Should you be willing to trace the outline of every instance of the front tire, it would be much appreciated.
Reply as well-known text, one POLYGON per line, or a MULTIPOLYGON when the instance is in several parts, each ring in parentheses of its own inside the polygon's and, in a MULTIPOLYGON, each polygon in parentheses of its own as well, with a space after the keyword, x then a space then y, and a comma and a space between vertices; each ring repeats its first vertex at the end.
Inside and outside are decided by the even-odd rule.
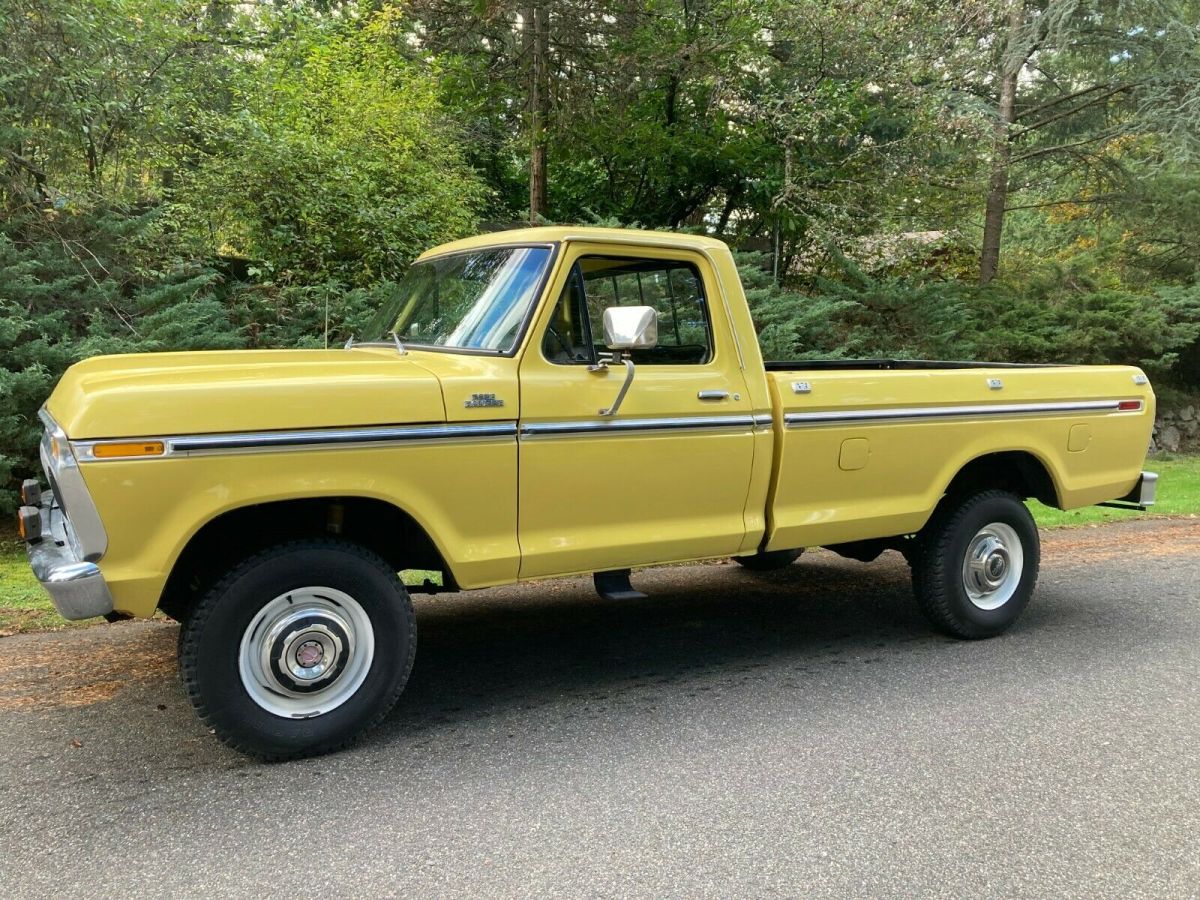
POLYGON ((266 760, 281 760, 325 753, 345 747, 388 714, 405 686, 415 654, 416 626, 411 600, 397 576, 380 557, 356 545, 333 539, 282 544, 257 554, 232 570, 198 601, 180 638, 180 671, 187 694, 201 718, 229 747, 266 760))
POLYGON ((913 556, 913 585, 918 606, 936 629, 959 638, 974 639, 998 636, 1015 622, 1029 602, 1036 583, 1040 558, 1040 544, 1036 524, 1021 498, 1007 491, 993 490, 944 500, 919 536, 919 548, 913 556))

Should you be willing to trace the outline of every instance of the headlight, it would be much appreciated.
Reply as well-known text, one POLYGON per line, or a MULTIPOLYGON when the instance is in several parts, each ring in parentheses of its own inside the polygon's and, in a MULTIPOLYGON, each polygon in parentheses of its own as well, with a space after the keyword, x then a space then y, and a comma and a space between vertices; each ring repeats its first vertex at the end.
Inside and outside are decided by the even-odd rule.
POLYGON ((85 483, 66 433, 43 408, 38 414, 46 429, 41 445, 41 460, 56 501, 62 512, 68 536, 80 557, 87 561, 95 561, 101 558, 107 548, 107 536, 99 515, 85 483))
MULTIPOLYGON (((42 462, 48 476, 53 483, 58 473, 65 468, 74 466, 76 462, 66 434, 44 409, 39 412, 39 416, 46 428, 42 443, 42 462)), ((63 498, 59 497, 60 504, 63 498)))

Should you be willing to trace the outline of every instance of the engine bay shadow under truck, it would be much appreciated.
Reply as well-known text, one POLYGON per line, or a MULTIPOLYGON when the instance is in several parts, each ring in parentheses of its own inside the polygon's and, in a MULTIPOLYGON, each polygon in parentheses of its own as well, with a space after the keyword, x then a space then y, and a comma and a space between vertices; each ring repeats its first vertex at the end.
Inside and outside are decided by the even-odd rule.
POLYGON ((1041 366, 877 360, 764 364, 733 257, 720 240, 675 234, 557 226, 492 234, 443 245, 421 256, 363 334, 337 349, 139 354, 92 358, 69 369, 44 406, 41 459, 48 486, 27 480, 19 516, 33 569, 63 617, 149 617, 158 609, 180 622, 181 679, 200 717, 232 748, 271 760, 341 748, 386 716, 405 687, 418 642, 412 603, 398 571, 440 570, 444 589, 463 590, 590 572, 602 597, 631 598, 630 568, 730 556, 750 570, 788 566, 804 548, 823 546, 863 561, 897 548, 911 564, 916 602, 937 629, 962 638, 993 637, 1013 624, 1034 593, 1040 541, 1025 498, 1065 510, 1105 502, 1143 508, 1153 502, 1156 476, 1141 471, 1154 417, 1155 397, 1142 371, 1124 366, 1041 366))

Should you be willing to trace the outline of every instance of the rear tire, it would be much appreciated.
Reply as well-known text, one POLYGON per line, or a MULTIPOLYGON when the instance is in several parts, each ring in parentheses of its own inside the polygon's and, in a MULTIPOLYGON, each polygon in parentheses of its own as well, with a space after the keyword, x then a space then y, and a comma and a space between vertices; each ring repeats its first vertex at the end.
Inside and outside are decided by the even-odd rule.
POLYGON ((798 559, 803 552, 803 548, 796 549, 760 552, 750 556, 733 557, 734 561, 748 570, 761 572, 781 569, 790 565, 798 559))
POLYGON ((415 654, 416 628, 411 600, 398 577, 381 558, 357 545, 333 539, 286 543, 258 553, 229 572, 197 602, 180 636, 180 670, 185 689, 200 718, 230 747, 265 760, 281 760, 331 752, 347 745, 387 716, 405 686, 415 654))
POLYGON ((919 536, 919 545, 913 556, 913 586, 918 606, 936 629, 953 636, 969 640, 999 635, 1014 623, 1030 600, 1037 579, 1041 548, 1036 524, 1021 498, 1007 491, 993 490, 944 500, 919 536))

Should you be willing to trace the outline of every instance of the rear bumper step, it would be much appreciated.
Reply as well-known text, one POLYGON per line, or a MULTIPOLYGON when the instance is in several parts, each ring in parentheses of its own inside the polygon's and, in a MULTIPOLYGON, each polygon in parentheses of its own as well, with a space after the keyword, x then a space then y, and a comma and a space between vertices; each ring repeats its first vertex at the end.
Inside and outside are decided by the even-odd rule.
POLYGON ((1125 496, 1115 500, 1101 503, 1096 505, 1107 507, 1145 511, 1155 503, 1158 474, 1151 472, 1142 472, 1132 490, 1125 496))

